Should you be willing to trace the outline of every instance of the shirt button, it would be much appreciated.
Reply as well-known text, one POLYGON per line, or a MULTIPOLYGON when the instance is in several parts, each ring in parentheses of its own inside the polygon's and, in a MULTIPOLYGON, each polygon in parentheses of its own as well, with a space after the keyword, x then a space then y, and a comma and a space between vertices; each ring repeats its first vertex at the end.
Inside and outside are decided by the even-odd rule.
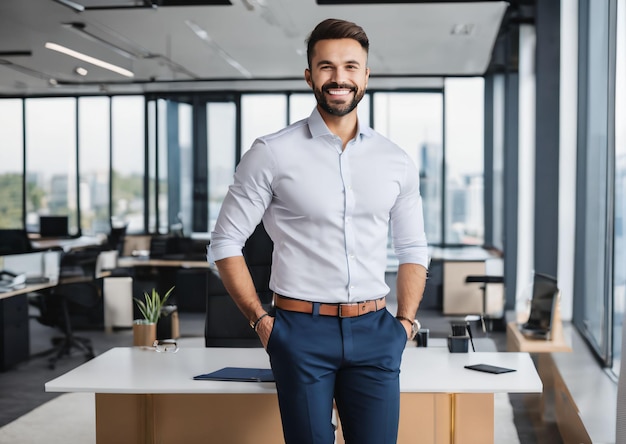
POLYGON ((355 288, 353 284, 352 286, 351 284, 350 289, 354 289, 355 288))
POLYGON ((355 255, 353 254, 352 253, 349 257, 351 258, 349 259, 353 259, 351 260, 355 259, 355 255))

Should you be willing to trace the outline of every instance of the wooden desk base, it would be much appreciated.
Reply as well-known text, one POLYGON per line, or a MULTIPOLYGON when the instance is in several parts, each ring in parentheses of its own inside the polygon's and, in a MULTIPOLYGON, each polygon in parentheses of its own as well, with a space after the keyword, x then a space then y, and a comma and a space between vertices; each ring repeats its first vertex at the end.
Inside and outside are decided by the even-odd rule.
MULTIPOLYGON (((284 443, 276 395, 252 394, 107 394, 97 393, 96 398, 96 438, 98 444, 116 444, 122 442, 145 443, 184 443, 188 444, 212 442, 223 444, 271 444, 284 443)), ((463 394, 402 393, 398 444, 485 444, 494 442, 494 395, 490 393, 463 394)), ((337 433, 337 444, 344 444, 340 424, 337 433)))

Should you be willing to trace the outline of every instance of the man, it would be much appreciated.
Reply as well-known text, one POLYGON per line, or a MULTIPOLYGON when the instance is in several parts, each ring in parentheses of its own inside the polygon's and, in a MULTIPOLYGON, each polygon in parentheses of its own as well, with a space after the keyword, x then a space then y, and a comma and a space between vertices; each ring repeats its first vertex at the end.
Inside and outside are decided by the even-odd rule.
POLYGON ((366 34, 357 24, 330 18, 317 25, 308 38, 308 65, 304 77, 316 96, 317 106, 310 117, 273 134, 257 139, 241 161, 219 215, 210 249, 225 287, 260 338, 269 355, 276 383, 286 444, 333 444, 332 408, 335 401, 347 444, 395 444, 399 415, 399 366, 407 338, 414 336, 416 325, 413 321, 425 286, 427 258, 418 172, 404 151, 357 120, 357 106, 366 90, 369 74, 367 63, 369 44, 366 34), (274 293, 275 315, 268 314, 261 305, 241 251, 246 240, 261 220, 274 243, 273 261, 270 287, 274 293), (397 317, 385 310, 385 297, 389 290, 384 279, 387 259, 386 250, 389 224, 399 265, 397 281, 397 317))

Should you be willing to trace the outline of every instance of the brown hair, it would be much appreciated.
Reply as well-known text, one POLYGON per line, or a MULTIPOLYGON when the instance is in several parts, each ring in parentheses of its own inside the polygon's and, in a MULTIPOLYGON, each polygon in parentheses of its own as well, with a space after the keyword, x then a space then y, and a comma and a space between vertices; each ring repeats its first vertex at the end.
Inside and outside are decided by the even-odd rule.
POLYGON ((349 38, 357 41, 368 54, 369 48, 369 40, 364 30, 359 26, 354 23, 348 21, 337 19, 326 19, 317 25, 306 40, 307 46, 307 58, 310 69, 315 44, 320 40, 331 39, 338 39, 349 38))

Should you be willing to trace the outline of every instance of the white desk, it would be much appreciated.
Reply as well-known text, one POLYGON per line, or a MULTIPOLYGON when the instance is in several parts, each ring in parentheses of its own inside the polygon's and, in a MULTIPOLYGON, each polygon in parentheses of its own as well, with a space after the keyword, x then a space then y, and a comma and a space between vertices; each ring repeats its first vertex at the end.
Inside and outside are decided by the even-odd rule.
MULTIPOLYGON (((274 444, 283 442, 274 383, 194 381, 192 376, 228 366, 269 368, 269 361, 264 349, 195 348, 181 349, 175 355, 132 348, 115 348, 45 384, 47 392, 96 392, 96 435, 98 443, 145 442, 175 443, 218 442, 222 444, 274 444)), ((542 384, 528 353, 482 353, 450 354, 446 348, 406 348, 403 360, 401 378, 401 410, 399 443, 493 443, 494 404, 492 394, 504 392, 541 392, 542 384), (475 363, 486 363, 514 368, 516 372, 494 375, 467 370, 462 366, 475 363)))
MULTIPOLYGON (((46 383, 46 392, 96 392, 96 435, 98 443, 141 442, 183 443, 212 442, 240 444, 259 443, 259 436, 265 437, 262 443, 283 443, 274 383, 194 381, 192 376, 229 366, 270 368, 267 355, 262 348, 181 348, 178 353, 160 353, 134 348, 115 348, 63 375, 46 383)), ((404 355, 400 380, 401 408, 399 443, 414 443, 418 442, 448 443, 493 442, 493 425, 494 417, 493 394, 504 392, 541 392, 542 384, 528 353, 449 353, 447 348, 406 348, 404 355), (486 363, 515 368, 516 372, 494 375, 463 369, 464 364, 486 363)))

